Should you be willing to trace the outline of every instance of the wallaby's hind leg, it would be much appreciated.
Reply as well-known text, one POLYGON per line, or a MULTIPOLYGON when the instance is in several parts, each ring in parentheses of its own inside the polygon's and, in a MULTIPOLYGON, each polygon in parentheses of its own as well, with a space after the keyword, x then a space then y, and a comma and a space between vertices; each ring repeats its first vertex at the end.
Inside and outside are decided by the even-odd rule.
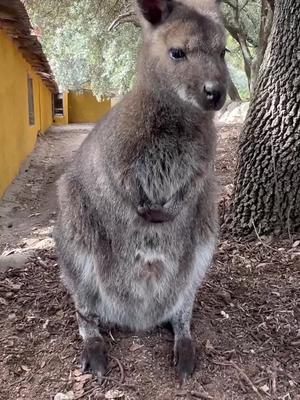
POLYGON ((77 309, 77 318, 79 329, 80 334, 83 339, 83 350, 81 356, 81 368, 83 372, 90 370, 100 379, 105 373, 107 369, 107 355, 106 346, 103 338, 99 331, 97 319, 92 317, 88 315, 81 309, 77 309))
POLYGON ((193 373, 195 366, 195 348, 192 339, 190 330, 190 326, 192 315, 193 302, 193 298, 185 301, 181 309, 176 312, 172 318, 171 321, 174 333, 174 361, 179 378, 180 384, 184 384, 188 377, 193 373))

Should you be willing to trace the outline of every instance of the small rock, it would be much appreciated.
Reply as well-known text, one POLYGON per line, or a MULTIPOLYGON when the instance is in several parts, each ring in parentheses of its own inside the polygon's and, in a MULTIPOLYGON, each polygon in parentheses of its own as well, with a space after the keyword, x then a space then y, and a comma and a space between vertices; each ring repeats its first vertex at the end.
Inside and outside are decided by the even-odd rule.
POLYGON ((17 253, 12 255, 4 256, 0 256, 0 270, 5 271, 10 268, 20 268, 22 267, 28 262, 31 255, 29 254, 21 254, 17 253))
POLYGON ((264 393, 268 393, 269 392, 269 388, 266 384, 260 387, 261 392, 262 390, 264 393))
POLYGON ((229 314, 228 314, 224 311, 223 310, 219 313, 226 319, 229 319, 229 314))
POLYGON ((7 225, 8 228, 12 228, 13 227, 13 223, 11 222, 10 221, 7 225))
POLYGON ((54 398, 54 400, 74 400, 75 398, 74 393, 71 391, 67 392, 66 394, 62 393, 57 393, 54 398))

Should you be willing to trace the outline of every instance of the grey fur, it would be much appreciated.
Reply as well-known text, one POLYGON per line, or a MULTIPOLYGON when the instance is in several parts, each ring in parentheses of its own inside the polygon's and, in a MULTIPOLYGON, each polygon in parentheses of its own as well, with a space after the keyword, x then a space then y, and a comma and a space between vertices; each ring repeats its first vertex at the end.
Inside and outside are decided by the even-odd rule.
POLYGON ((137 331, 152 328, 166 321, 172 322, 175 338, 175 351, 180 379, 184 380, 193 370, 194 354, 190 330, 190 324, 195 294, 211 261, 217 235, 217 222, 215 184, 213 169, 215 149, 215 134, 212 111, 206 111, 201 102, 201 84, 207 80, 217 80, 226 88, 227 73, 225 63, 219 60, 217 51, 225 47, 223 31, 219 23, 191 8, 173 1, 171 14, 159 27, 144 27, 144 43, 140 54, 137 83, 131 92, 100 121, 82 145, 70 166, 61 178, 58 186, 59 216, 55 234, 56 244, 62 267, 62 279, 73 298, 76 308, 80 314, 78 320, 80 332, 85 342, 83 366, 90 364, 99 376, 105 371, 104 358, 91 359, 91 342, 101 353, 103 349, 97 324, 114 324, 137 331), (185 64, 175 65, 168 55, 168 42, 176 34, 178 26, 184 28, 177 40, 193 39, 194 51, 185 64), (206 37, 212 31, 200 49, 195 48, 200 38, 206 37), (185 348, 190 355, 191 361, 184 359, 185 348), (184 85, 185 91, 178 94, 178 85, 184 85))

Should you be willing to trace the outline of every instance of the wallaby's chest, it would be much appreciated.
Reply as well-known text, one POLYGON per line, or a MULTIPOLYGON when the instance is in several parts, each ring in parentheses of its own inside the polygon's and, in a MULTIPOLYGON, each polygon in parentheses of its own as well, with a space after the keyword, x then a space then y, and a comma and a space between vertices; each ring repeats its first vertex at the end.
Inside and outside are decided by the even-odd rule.
POLYGON ((167 200, 175 193, 191 178, 199 163, 199 157, 196 153, 192 144, 178 137, 162 136, 151 140, 139 152, 136 163, 136 172, 139 179, 148 196, 154 200, 167 200))

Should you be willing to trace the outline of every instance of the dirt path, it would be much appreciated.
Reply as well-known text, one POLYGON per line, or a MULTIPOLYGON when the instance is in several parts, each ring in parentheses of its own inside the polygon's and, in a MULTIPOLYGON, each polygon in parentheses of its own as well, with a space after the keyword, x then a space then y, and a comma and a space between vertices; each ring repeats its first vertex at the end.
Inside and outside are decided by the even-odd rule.
POLYGON ((78 125, 72 124, 66 127, 53 127, 44 135, 39 138, 35 150, 22 168, 21 172, 10 187, 0 202, 0 255, 4 250, 8 251, 15 250, 22 251, 48 247, 50 244, 49 236, 55 219, 56 205, 56 188, 55 183, 69 159, 78 148, 90 130, 92 129, 93 125, 78 125), (44 239, 43 243, 40 239, 44 239))
MULTIPOLYGON (((36 150, 27 166, 13 184, 0 204, 0 249, 7 257, 30 252, 31 256, 24 265, 24 259, 19 260, 19 268, 0 268, 0 400, 49 400, 56 396, 56 400, 119 398, 126 400, 191 400, 195 399, 232 400, 270 399, 275 400, 300 400, 300 243, 297 239, 276 241, 269 238, 248 243, 236 242, 223 235, 212 269, 199 293, 194 311, 193 330, 198 356, 198 364, 193 377, 185 388, 178 389, 172 364, 172 335, 165 329, 161 328, 138 335, 117 330, 104 333, 111 354, 109 379, 100 386, 90 374, 81 375, 79 368, 80 340, 78 335, 73 306, 59 280, 59 271, 50 233, 56 217, 55 182, 73 153, 85 138, 91 126, 72 126, 67 128, 56 128, 39 139, 36 150)), ((231 192, 235 153, 239 126, 229 126, 220 130, 217 170, 221 184, 220 207, 222 222, 225 217, 231 192)))

